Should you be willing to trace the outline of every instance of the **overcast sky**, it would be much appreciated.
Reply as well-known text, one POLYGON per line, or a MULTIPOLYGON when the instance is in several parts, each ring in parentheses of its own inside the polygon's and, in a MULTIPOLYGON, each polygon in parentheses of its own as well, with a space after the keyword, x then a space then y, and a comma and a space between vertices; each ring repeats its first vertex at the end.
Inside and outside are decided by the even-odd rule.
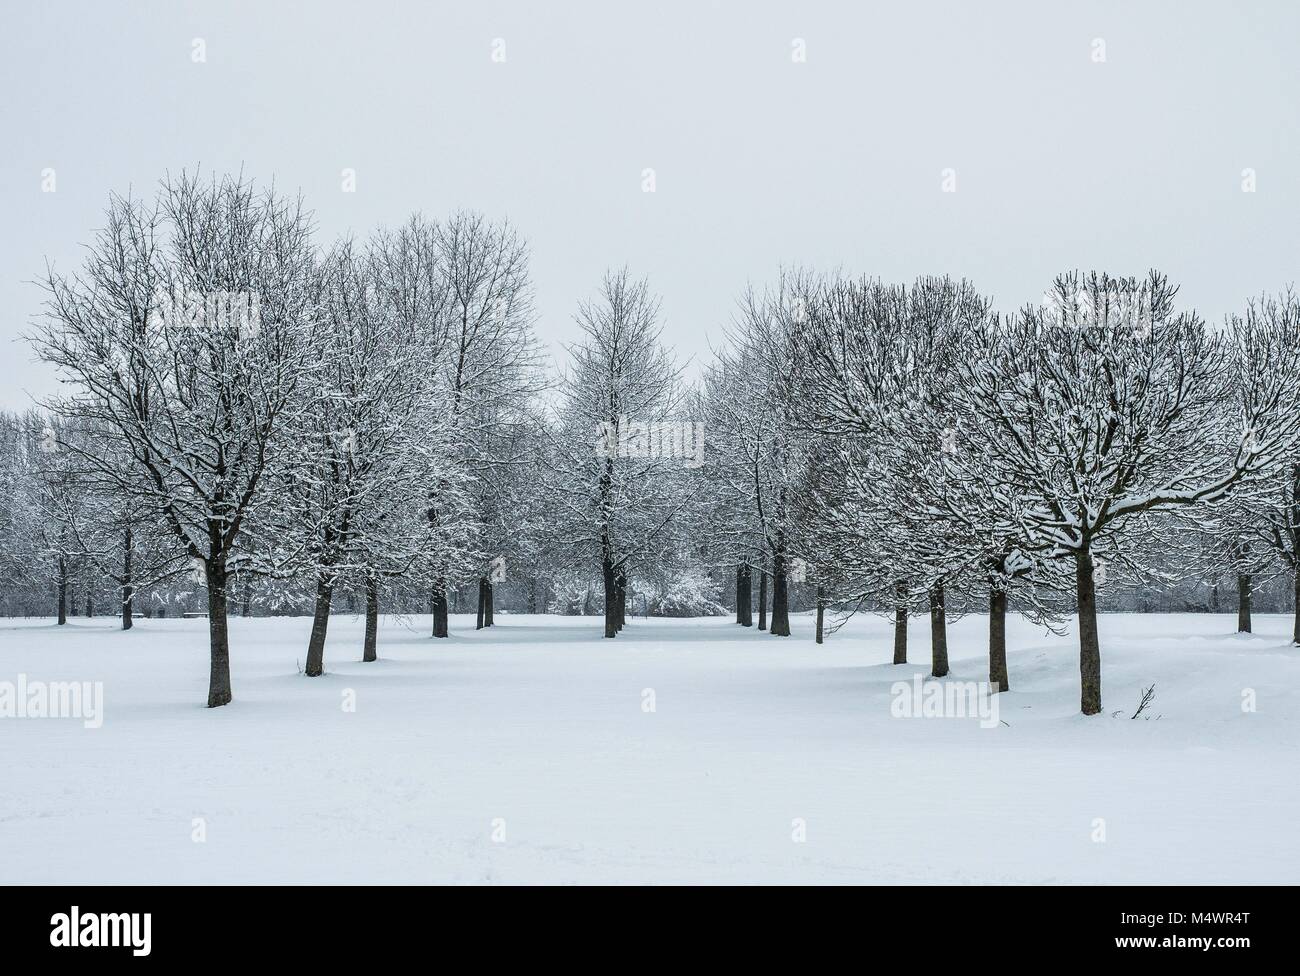
POLYGON ((460 3, 5 2, 0 19, 0 407, 23 407, 54 384, 19 338, 41 307, 34 280, 47 258, 70 270, 112 191, 150 191, 161 173, 187 168, 236 170, 304 192, 324 239, 398 223, 413 209, 434 217, 463 207, 510 219, 531 242, 540 334, 551 345, 574 337, 573 310, 609 266, 627 264, 662 296, 666 335, 683 359, 706 357, 747 282, 770 281, 782 264, 799 263, 902 281, 927 272, 970 277, 1007 310, 1041 294, 1056 272, 1078 266, 1134 275, 1156 265, 1182 285, 1181 299, 1214 319, 1296 279, 1300 240, 1300 12, 1296 2, 940 3, 460 3), (343 169, 356 170, 356 192, 341 192, 343 169), (1256 193, 1241 191, 1247 168, 1255 170, 1256 193), (956 193, 942 192, 946 169, 955 170, 956 193), (655 170, 655 193, 642 192, 646 168, 655 170), (55 192, 41 192, 46 169, 55 170, 55 192), (207 61, 193 60, 199 38, 207 61), (807 61, 793 59, 800 38, 807 61))

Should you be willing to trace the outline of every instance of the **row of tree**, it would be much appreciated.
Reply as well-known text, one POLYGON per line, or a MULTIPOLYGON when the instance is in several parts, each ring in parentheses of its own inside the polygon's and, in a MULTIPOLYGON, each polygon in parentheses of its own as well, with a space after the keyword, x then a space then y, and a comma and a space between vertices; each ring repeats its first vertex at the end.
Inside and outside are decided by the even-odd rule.
POLYGON ((907 661, 907 618, 929 612, 933 674, 947 675, 946 620, 976 605, 990 612, 990 679, 1007 689, 1005 618, 1009 607, 1046 621, 1078 609, 1083 712, 1101 710, 1096 588, 1103 579, 1160 582, 1228 569, 1238 580, 1246 628, 1251 592, 1283 572, 1300 588, 1300 391, 1295 387, 1300 307, 1290 294, 1257 303, 1219 328, 1175 306, 1175 289, 1161 276, 1062 275, 1041 302, 1004 317, 967 282, 928 277, 908 286, 799 271, 745 297, 715 359, 689 384, 661 338, 659 304, 646 283, 616 271, 576 313, 581 332, 561 373, 549 373, 535 337, 527 247, 511 228, 468 213, 319 247, 303 204, 237 178, 179 176, 147 200, 116 197, 76 273, 46 272, 47 311, 32 341, 65 381, 66 395, 0 424, 8 506, 0 515, 4 571, 10 583, 39 572, 54 578, 63 622, 70 587, 87 577, 115 593, 127 628, 137 594, 191 584, 205 593, 211 645, 209 706, 231 701, 227 610, 273 591, 305 591, 314 612, 305 673, 319 675, 335 594, 364 595, 366 661, 375 659, 378 613, 426 597, 434 637, 447 637, 449 606, 473 591, 481 627, 493 625, 495 590, 507 573, 530 582, 530 610, 540 581, 548 610, 602 612, 606 638, 621 632, 639 593, 644 611, 715 613, 724 594, 734 595, 737 622, 789 636, 792 591, 814 593, 818 635, 860 609, 887 613, 895 622, 894 661, 907 661))
POLYGON ((736 328, 703 385, 701 411, 716 447, 710 452, 713 495, 734 517, 721 521, 714 547, 734 546, 741 579, 756 560, 771 576, 774 633, 788 633, 783 592, 792 559, 818 582, 824 601, 895 609, 895 662, 906 661, 906 617, 929 610, 933 675, 948 674, 946 620, 955 600, 962 610, 978 601, 988 610, 990 682, 1007 690, 1005 622, 1009 604, 1048 622, 1068 607, 1078 615, 1082 712, 1102 709, 1096 586, 1105 579, 1163 582, 1231 567, 1241 592, 1241 628, 1249 629, 1249 595, 1260 578, 1285 573, 1300 598, 1300 305, 1292 294, 1260 300, 1218 327, 1175 305, 1176 288, 1154 271, 1142 279, 1075 273, 1059 276, 1041 301, 1004 317, 966 281, 928 277, 906 286, 865 279, 790 273, 768 292, 746 296, 736 328))

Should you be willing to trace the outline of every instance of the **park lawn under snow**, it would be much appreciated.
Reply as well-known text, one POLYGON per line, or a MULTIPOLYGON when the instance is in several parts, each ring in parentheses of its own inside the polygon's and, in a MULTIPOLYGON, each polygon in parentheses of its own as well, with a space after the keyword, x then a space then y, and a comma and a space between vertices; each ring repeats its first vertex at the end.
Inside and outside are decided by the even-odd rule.
MULTIPOLYGON (((891 718, 891 684, 928 671, 928 627, 923 619, 911 625, 913 665, 891 666, 890 626, 876 617, 857 617, 819 648, 808 616, 793 617, 794 636, 784 640, 719 619, 632 621, 618 640, 601 640, 599 619, 500 615, 495 629, 474 633, 472 617, 454 616, 450 641, 430 640, 427 617, 384 618, 378 663, 359 663, 362 620, 338 615, 331 622, 324 678, 300 675, 309 618, 231 620, 234 704, 208 711, 206 620, 144 620, 124 634, 109 619, 0 622, 0 679, 103 681, 105 721, 95 730, 74 719, 0 718, 0 881, 77 883, 396 882, 1300 882, 1300 778, 1300 651, 1288 646, 1289 618, 1260 615, 1255 636, 1235 636, 1229 615, 1103 615, 1103 717, 1079 717, 1076 645, 1017 618, 1009 622, 1011 691, 1000 698, 1002 726, 982 729, 978 720, 891 718), (1157 684, 1151 721, 1130 720, 1144 686, 1157 684), (1256 691, 1257 712, 1241 709, 1246 688, 1256 691), (643 711, 643 689, 653 689, 655 711, 643 711), (206 841, 195 843, 195 818, 204 818, 206 841), (355 713, 341 708, 348 689, 355 693, 355 713)), ((970 617, 951 625, 952 680, 985 680, 985 617, 970 617)))

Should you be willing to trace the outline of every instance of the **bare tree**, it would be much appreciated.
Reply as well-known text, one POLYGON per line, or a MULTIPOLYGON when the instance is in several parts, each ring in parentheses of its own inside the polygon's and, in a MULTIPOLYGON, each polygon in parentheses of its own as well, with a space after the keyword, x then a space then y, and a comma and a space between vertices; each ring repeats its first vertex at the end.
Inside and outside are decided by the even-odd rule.
POLYGON ((57 595, 57 625, 65 625, 70 612, 75 614, 75 600, 70 599, 70 587, 80 565, 83 549, 77 538, 77 526, 83 519, 88 503, 89 482, 84 467, 79 461, 77 450, 86 446, 80 430, 68 420, 30 411, 26 416, 26 443, 27 471, 34 516, 28 537, 31 543, 30 553, 36 562, 48 567, 57 595))
POLYGON ((806 576, 804 557, 794 555, 798 540, 803 540, 796 496, 810 458, 821 442, 798 428, 795 418, 802 379, 796 372, 804 361, 795 355, 794 345, 808 321, 809 307, 818 301, 822 280, 807 271, 784 272, 774 288, 762 294, 750 290, 742 299, 738 318, 718 359, 718 367, 705 376, 704 424, 708 431, 710 464, 716 468, 715 483, 724 490, 733 519, 726 529, 741 572, 737 578, 747 587, 756 568, 760 577, 760 630, 766 622, 766 586, 771 577, 771 635, 790 636, 789 589, 793 566, 801 582, 806 576))
MULTIPOLYGON (((1300 645, 1300 453, 1293 445, 1287 449, 1268 452, 1259 477, 1252 479, 1238 492, 1218 526, 1218 540, 1237 576, 1239 600, 1238 631, 1251 631, 1250 595, 1257 578, 1282 572, 1290 574, 1294 601, 1293 642, 1300 645)), ((1238 372, 1233 407, 1238 412, 1248 443, 1256 445, 1266 433, 1251 425, 1257 399, 1274 396, 1278 414, 1293 408, 1295 377, 1300 366, 1300 299, 1289 290, 1276 298, 1264 297, 1251 303, 1243 316, 1232 316, 1227 326, 1237 351, 1238 372), (1271 390, 1261 377, 1292 377, 1287 390, 1271 390)))
POLYGON ((805 516, 822 541, 819 575, 833 581, 853 608, 871 604, 888 610, 895 623, 894 663, 907 661, 906 618, 920 606, 929 606, 933 676, 948 674, 946 621, 976 558, 935 506, 948 481, 946 449, 953 425, 955 369, 970 330, 989 315, 989 303, 968 282, 924 277, 911 286, 891 286, 869 279, 836 281, 821 292, 794 344, 799 378, 797 417, 806 429, 830 440, 823 449, 838 459, 822 476, 822 488, 805 516))
POLYGON ((57 443, 57 452, 77 464, 79 488, 76 498, 67 495, 56 519, 72 542, 81 565, 114 585, 122 630, 133 629, 136 598, 181 577, 189 568, 187 557, 175 544, 175 539, 150 508, 146 499, 122 487, 130 483, 131 459, 122 453, 120 442, 112 430, 91 430, 74 417, 61 436, 74 439, 57 443), (92 466, 78 459, 93 454, 100 462, 92 466))
POLYGON ((554 426, 548 438, 545 483, 554 508, 554 539, 574 560, 594 561, 599 567, 604 593, 605 637, 614 638, 625 623, 629 576, 638 562, 653 564, 671 546, 669 529, 693 498, 684 452, 674 449, 684 432, 679 372, 660 342, 659 305, 644 281, 632 281, 626 270, 606 275, 598 299, 581 305, 576 318, 585 338, 570 349, 573 364, 561 387, 554 426))
MULTIPOLYGON (((459 465, 473 477, 471 497, 478 507, 480 553, 469 561, 476 575, 480 617, 491 623, 492 564, 503 557, 502 548, 511 535, 503 493, 509 469, 523 463, 523 457, 511 450, 530 423, 530 400, 542 387, 538 347, 532 329, 532 297, 526 244, 508 224, 494 224, 478 213, 457 213, 431 230, 445 297, 437 327, 442 331, 445 350, 439 361, 439 373, 448 393, 451 422, 459 436, 459 465)), ((447 582, 456 578, 448 575, 434 581, 432 588, 433 636, 447 637, 447 582)), ((429 505, 430 520, 440 519, 437 505, 429 505)))
POLYGON ((1149 516, 1222 499, 1243 480, 1264 471, 1293 443, 1299 421, 1291 378, 1254 360, 1235 357, 1231 342, 1207 328, 1194 313, 1174 313, 1175 289, 1155 271, 1145 279, 1071 274, 1058 277, 1048 302, 1024 309, 1003 331, 1001 353, 990 363, 968 363, 961 373, 974 419, 967 433, 976 455, 995 458, 1001 494, 1031 548, 1044 550, 1073 562, 1080 640, 1081 710, 1087 716, 1101 711, 1101 674, 1096 612, 1097 565, 1108 554, 1122 555, 1121 529, 1141 519, 1148 527, 1157 524, 1149 516), (1240 425, 1221 422, 1221 404, 1233 396, 1236 366, 1250 375, 1242 389, 1240 425))
POLYGON ((287 200, 240 177, 201 178, 184 174, 163 182, 156 205, 114 196, 82 271, 70 277, 49 270, 47 316, 35 342, 40 355, 62 372, 74 391, 58 404, 61 412, 115 433, 130 464, 117 472, 87 451, 80 459, 127 494, 146 500, 185 554, 201 568, 207 588, 210 644, 209 708, 231 701, 227 615, 228 580, 238 564, 256 559, 259 551, 239 545, 245 530, 255 525, 267 500, 265 475, 282 455, 281 434, 313 366, 311 221, 298 200, 287 200))

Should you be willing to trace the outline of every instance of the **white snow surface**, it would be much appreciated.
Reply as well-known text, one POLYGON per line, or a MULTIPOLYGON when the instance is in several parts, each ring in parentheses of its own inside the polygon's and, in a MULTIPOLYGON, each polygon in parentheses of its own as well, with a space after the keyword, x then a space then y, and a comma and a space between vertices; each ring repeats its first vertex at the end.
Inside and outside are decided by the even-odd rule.
MULTIPOLYGON (((1012 690, 999 698, 1003 725, 984 729, 976 719, 892 718, 890 686, 929 670, 928 621, 911 621, 911 665, 890 665, 892 630, 885 620, 861 615, 817 647, 808 616, 793 617, 794 637, 781 639, 720 619, 633 620, 617 640, 603 640, 598 618, 499 615, 496 628, 475 633, 472 617, 457 615, 451 640, 431 640, 428 617, 384 617, 377 663, 360 663, 361 619, 332 617, 323 678, 298 673, 311 623, 308 618, 231 619, 233 704, 206 710, 206 620, 144 620, 122 633, 111 619, 0 620, 0 680, 103 681, 105 722, 95 730, 74 719, 0 718, 0 882, 11 883, 977 883, 1295 883, 1300 880, 1300 776, 1300 650, 1289 645, 1290 618, 1259 615, 1254 636, 1237 636, 1228 615, 1102 615, 1104 716, 1079 716, 1077 646, 1017 617, 1008 623, 1012 690), (1143 688, 1155 682, 1152 720, 1130 720, 1143 688), (1242 710, 1244 690, 1254 689, 1256 711, 1242 710), (195 818, 203 818, 207 840, 194 842, 195 818), (644 689, 653 689, 655 711, 643 710, 644 689), (355 693, 355 712, 341 707, 348 689, 355 693)), ((950 624, 952 680, 986 680, 986 617, 972 616, 950 624)))

